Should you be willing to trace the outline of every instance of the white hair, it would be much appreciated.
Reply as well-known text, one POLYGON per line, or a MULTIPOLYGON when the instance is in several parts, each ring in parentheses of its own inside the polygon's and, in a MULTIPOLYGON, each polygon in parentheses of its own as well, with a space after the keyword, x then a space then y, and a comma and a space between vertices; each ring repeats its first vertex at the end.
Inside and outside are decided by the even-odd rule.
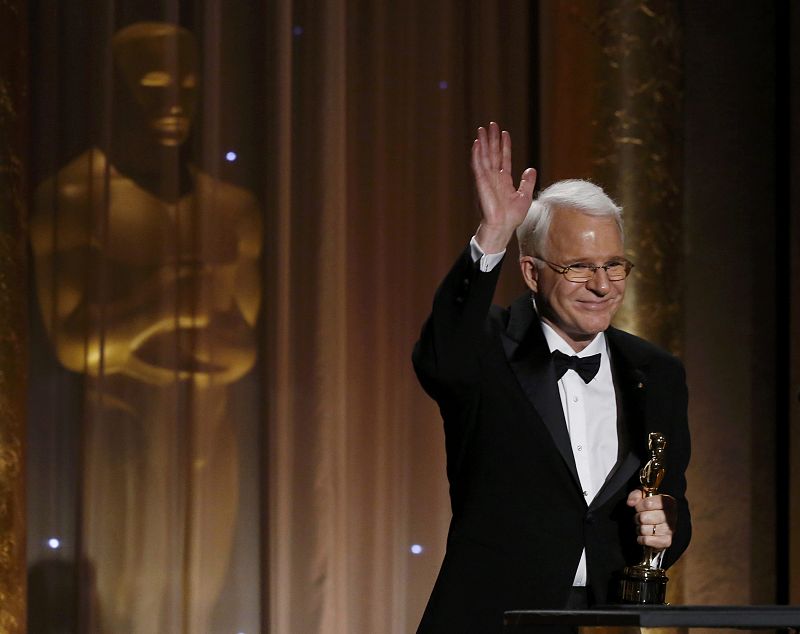
POLYGON ((549 229, 553 214, 557 208, 572 209, 591 216, 609 216, 614 218, 623 238, 622 208, 616 205, 600 187, 588 181, 576 179, 570 179, 557 182, 542 190, 532 202, 525 218, 516 231, 521 256, 543 256, 549 229))

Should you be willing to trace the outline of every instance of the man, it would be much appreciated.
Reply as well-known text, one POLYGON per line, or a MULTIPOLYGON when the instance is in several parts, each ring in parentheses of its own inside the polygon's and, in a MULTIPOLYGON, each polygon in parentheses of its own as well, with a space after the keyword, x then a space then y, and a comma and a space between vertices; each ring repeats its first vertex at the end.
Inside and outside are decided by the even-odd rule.
POLYGON ((687 547, 691 530, 683 476, 690 456, 685 375, 681 362, 655 346, 609 325, 621 303, 631 265, 624 257, 620 210, 596 185, 583 181, 565 181, 546 188, 531 205, 536 173, 528 168, 516 189, 511 178, 511 137, 492 123, 487 130, 480 128, 472 150, 472 166, 483 216, 477 232, 438 289, 430 316, 414 351, 414 365, 423 387, 438 402, 444 423, 452 514, 445 559, 418 631, 424 633, 501 632, 503 612, 510 609, 583 607, 615 601, 616 572, 641 559, 643 544, 663 551, 663 568, 673 563, 687 547), (505 249, 515 230, 520 244, 520 268, 529 292, 506 310, 490 306, 505 249), (662 494, 644 499, 639 488, 639 469, 648 460, 647 434, 660 431, 668 440, 662 494))

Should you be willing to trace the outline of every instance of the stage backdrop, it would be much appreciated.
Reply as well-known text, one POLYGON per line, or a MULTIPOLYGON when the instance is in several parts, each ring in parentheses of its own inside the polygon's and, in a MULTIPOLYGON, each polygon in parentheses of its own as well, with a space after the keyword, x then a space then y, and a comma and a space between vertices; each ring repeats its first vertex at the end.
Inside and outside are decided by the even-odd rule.
MULTIPOLYGON (((623 323, 685 356, 689 376, 695 449, 688 493, 695 512, 695 539, 672 583, 673 603, 764 603, 789 592, 785 535, 793 534, 779 502, 799 487, 776 477, 790 409, 776 407, 783 389, 774 369, 790 362, 783 339, 798 340, 776 303, 790 260, 766 259, 774 240, 793 225, 765 192, 775 190, 775 74, 775 11, 751 6, 745 14, 653 1, 455 2, 350 0, 232 3, 172 0, 50 3, 31 0, 31 70, 30 221, 3 230, 31 252, 28 512, 29 630, 94 632, 401 633, 414 631, 441 561, 449 516, 442 432, 437 410, 415 382, 409 355, 437 284, 476 228, 478 217, 467 165, 475 127, 494 119, 513 132, 516 176, 529 164, 541 168, 542 186, 566 176, 591 177, 615 194, 625 208, 637 270, 623 323)), ((496 300, 504 304, 521 290, 512 245, 496 300)), ((2 587, 21 588, 20 571, 9 570, 2 587)), ((20 306, 21 290, 2 288, 3 297, 20 306)), ((4 533, 21 544, 21 523, 4 533)), ((19 500, 18 481, 13 481, 5 499, 19 500)), ((16 321, 1 334, 19 336, 16 321)))
POLYGON ((30 629, 46 629, 61 617, 79 632, 407 632, 415 628, 441 560, 449 515, 441 429, 435 407, 417 386, 409 356, 438 280, 478 225, 467 161, 476 126, 496 116, 514 135, 519 174, 529 156, 530 19, 528 4, 337 1, 325 3, 93 3, 89 10, 81 3, 33 3, 34 130, 31 209, 33 373, 31 392, 30 629))

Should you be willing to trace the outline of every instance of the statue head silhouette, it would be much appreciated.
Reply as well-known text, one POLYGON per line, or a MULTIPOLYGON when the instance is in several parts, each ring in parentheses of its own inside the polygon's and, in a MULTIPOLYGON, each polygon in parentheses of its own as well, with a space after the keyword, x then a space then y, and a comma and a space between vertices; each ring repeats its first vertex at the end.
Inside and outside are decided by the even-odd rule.
POLYGON ((174 146, 183 143, 188 135, 194 111, 198 86, 198 53, 195 38, 188 30, 174 24, 158 22, 139 22, 123 28, 112 37, 112 48, 115 67, 130 96, 157 142, 165 146, 174 146))

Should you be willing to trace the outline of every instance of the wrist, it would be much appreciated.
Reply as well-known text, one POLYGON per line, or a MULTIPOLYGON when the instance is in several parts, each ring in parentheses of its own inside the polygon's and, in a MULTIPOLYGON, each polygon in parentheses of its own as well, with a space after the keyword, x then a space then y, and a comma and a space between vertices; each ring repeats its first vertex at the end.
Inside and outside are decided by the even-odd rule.
POLYGON ((499 253, 505 250, 515 230, 504 227, 494 227, 481 223, 478 228, 475 234, 475 238, 482 250, 487 254, 492 254, 499 253))

